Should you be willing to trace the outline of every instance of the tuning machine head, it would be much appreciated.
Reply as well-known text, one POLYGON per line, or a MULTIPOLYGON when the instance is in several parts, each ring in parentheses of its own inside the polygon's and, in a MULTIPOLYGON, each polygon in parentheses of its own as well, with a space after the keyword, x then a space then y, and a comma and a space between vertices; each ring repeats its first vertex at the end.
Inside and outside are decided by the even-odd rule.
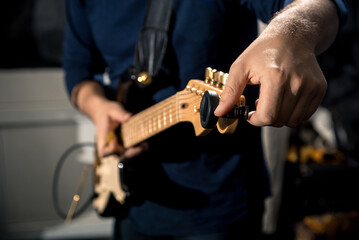
POLYGON ((214 128, 218 120, 218 117, 214 115, 214 112, 217 107, 219 103, 219 98, 218 93, 214 91, 209 90, 204 92, 200 105, 200 119, 202 127, 208 129, 214 128))
MULTIPOLYGON (((214 112, 218 105, 220 100, 218 93, 216 91, 208 90, 204 92, 200 105, 200 118, 202 127, 208 129, 214 128, 218 120, 218 117, 214 115, 214 112)), ((227 118, 243 120, 247 120, 248 118, 248 114, 249 110, 248 106, 245 105, 245 97, 241 95, 240 104, 241 105, 236 106, 230 111, 225 115, 221 117, 223 118, 227 118)))
POLYGON ((221 71, 218 71, 209 67, 207 67, 205 71, 205 82, 220 89, 223 89, 223 87, 225 84, 228 77, 228 73, 225 73, 221 71))

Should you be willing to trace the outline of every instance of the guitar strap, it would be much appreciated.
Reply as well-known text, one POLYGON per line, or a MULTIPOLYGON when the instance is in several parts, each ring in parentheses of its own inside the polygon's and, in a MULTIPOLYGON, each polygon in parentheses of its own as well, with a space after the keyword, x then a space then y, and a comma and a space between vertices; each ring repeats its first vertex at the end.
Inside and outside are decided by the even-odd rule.
POLYGON ((168 32, 172 11, 173 0, 149 0, 143 25, 139 37, 136 47, 135 56, 135 78, 140 87, 144 87, 150 84, 153 78, 158 74, 166 51, 168 39, 168 32))

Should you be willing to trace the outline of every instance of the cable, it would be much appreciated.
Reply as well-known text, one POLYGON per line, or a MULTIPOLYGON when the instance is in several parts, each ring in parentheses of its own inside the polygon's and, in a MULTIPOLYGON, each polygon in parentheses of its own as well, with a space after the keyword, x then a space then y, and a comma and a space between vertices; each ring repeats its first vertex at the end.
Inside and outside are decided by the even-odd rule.
MULTIPOLYGON (((55 169, 53 180, 53 184, 52 193, 54 207, 56 211, 56 212, 61 218, 66 219, 67 215, 67 213, 65 213, 61 210, 60 205, 58 199, 58 186, 60 173, 63 166, 66 160, 71 153, 78 149, 85 147, 95 147, 95 143, 91 142, 86 142, 82 143, 77 143, 68 148, 61 156, 59 159, 55 169)), ((83 212, 88 206, 91 202, 93 198, 91 195, 86 201, 82 207, 78 209, 78 211, 73 214, 73 218, 75 218, 83 212)))

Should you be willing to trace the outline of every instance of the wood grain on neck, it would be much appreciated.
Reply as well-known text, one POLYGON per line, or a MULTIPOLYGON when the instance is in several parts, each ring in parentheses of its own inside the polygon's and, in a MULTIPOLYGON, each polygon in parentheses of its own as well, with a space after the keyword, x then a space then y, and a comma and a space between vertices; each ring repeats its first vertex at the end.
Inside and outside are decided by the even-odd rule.
MULTIPOLYGON (((205 135, 209 133, 213 129, 206 129, 201 126, 200 113, 200 105, 202 97, 202 93, 208 90, 216 91, 219 95, 223 92, 213 84, 206 83, 200 80, 190 80, 186 88, 172 96, 132 116, 129 120, 121 125, 121 135, 124 147, 127 148, 131 147, 181 122, 188 122, 192 123, 194 130, 196 136, 205 135)), ((237 123, 238 119, 234 121, 225 121, 221 120, 221 127, 217 123, 217 127, 221 133, 226 133, 229 125, 234 126, 234 122, 237 123)))
POLYGON ((126 122, 122 124, 121 130, 123 143, 125 148, 131 147, 155 135, 176 124, 180 121, 179 116, 177 99, 179 94, 176 94, 172 96, 159 103, 158 103, 135 115, 126 122))

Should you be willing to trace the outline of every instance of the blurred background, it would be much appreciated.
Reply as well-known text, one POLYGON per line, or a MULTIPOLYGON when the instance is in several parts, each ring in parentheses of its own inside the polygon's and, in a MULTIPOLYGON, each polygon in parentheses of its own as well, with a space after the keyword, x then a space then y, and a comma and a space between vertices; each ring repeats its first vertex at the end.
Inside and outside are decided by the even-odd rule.
MULTIPOLYGON (((16 1, 3 1, 0 11, 0 201, 0 239, 109 239, 111 234, 112 219, 98 217, 89 203, 92 192, 92 172, 89 173, 77 210, 82 212, 68 224, 63 223, 69 209, 72 199, 77 190, 83 169, 94 160, 94 127, 90 121, 71 106, 64 88, 63 78, 64 74, 61 67, 62 45, 65 22, 65 2, 61 0, 20 0, 16 1)), ((321 108, 311 120, 295 129, 278 129, 266 128, 267 153, 269 165, 274 166, 271 170, 272 176, 280 176, 271 182, 275 189, 273 201, 267 205, 266 216, 264 220, 264 233, 271 239, 359 239, 359 63, 359 5, 357 1, 349 1, 349 20, 335 44, 325 53, 318 57, 324 73, 328 81, 328 91, 321 108), (277 154, 280 147, 283 154, 277 154)))
POLYGON ((61 67, 62 45, 65 22, 65 0, 21 0, 19 1, 3 1, 0 10, 0 43, 0 178, 0 239, 39 239, 88 238, 99 239, 109 237, 111 232, 111 219, 99 219, 88 203, 88 199, 92 196, 92 173, 87 177, 85 186, 77 209, 83 209, 84 220, 80 221, 76 224, 64 224, 64 219, 70 207, 73 195, 76 193, 82 172, 85 166, 93 161, 95 155, 93 147, 94 138, 94 128, 91 122, 72 107, 65 91, 63 80, 64 74, 61 67), (55 171, 59 172, 54 182, 55 171), (62 165, 58 163, 63 155, 62 165), (83 146, 77 143, 88 143, 83 146))

